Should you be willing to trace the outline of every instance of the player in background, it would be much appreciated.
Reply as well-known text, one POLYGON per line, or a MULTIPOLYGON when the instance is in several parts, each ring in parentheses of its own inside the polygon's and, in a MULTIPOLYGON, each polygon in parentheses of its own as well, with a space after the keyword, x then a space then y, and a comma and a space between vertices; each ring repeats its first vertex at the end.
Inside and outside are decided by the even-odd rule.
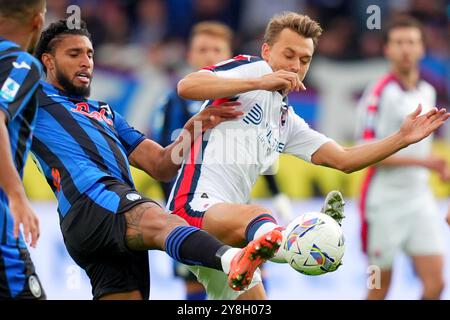
POLYGON ((33 155, 57 198, 61 229, 67 250, 76 263, 85 270, 91 281, 94 299, 149 299, 149 276, 148 249, 165 250, 172 258, 187 264, 201 265, 223 271, 229 275, 230 283, 243 288, 247 286, 246 277, 251 277, 258 266, 273 255, 281 240, 280 231, 267 233, 243 249, 231 248, 205 232, 187 225, 183 219, 166 213, 157 203, 141 195, 135 190, 130 171, 130 164, 139 168, 158 180, 169 180, 175 175, 180 164, 175 162, 177 155, 183 157, 183 147, 189 148, 194 135, 194 127, 199 121, 205 130, 224 121, 238 117, 241 113, 235 110, 236 103, 226 103, 200 113, 188 121, 184 128, 190 135, 182 135, 168 147, 163 148, 133 128, 106 103, 88 99, 93 71, 94 50, 85 23, 81 21, 79 30, 68 28, 66 20, 61 20, 50 25, 42 34, 35 54, 42 63, 48 80, 40 84, 37 93, 39 107, 32 147, 33 155))
MULTIPOLYGON (((381 268, 381 288, 369 289, 368 299, 384 299, 388 293, 391 281, 393 264, 396 256, 402 251, 411 258, 416 272, 423 285, 422 299, 438 299, 444 287, 443 268, 443 237, 438 209, 429 182, 429 171, 435 171, 443 181, 448 181, 450 177, 449 167, 444 159, 432 154, 432 135, 402 150, 369 168, 361 193, 360 206, 363 222, 362 232, 364 249, 368 255, 370 264, 381 268)), ((422 105, 423 113, 433 109, 436 102, 436 91, 431 85, 421 78, 419 64, 425 53, 424 39, 420 23, 412 17, 403 16, 393 20, 385 27, 385 57, 390 61, 390 71, 367 90, 361 101, 362 127, 360 137, 367 141, 380 140, 399 130, 402 121, 407 115, 415 110, 418 104, 422 105)))
POLYGON ((37 111, 35 92, 42 73, 42 66, 34 57, 25 51, 32 52, 36 44, 45 21, 46 0, 0 0, 0 161, 1 165, 0 176, 0 299, 45 299, 45 294, 42 288, 26 245, 28 243, 35 248, 39 235, 39 222, 26 196, 21 180, 23 170, 29 150, 37 111), (23 226, 23 235, 19 227, 23 226))
MULTIPOLYGON (((186 99, 213 100, 212 104, 227 100, 240 101, 244 118, 223 123, 206 133, 203 142, 199 139, 194 148, 180 170, 167 208, 187 220, 190 224, 203 228, 226 243, 234 245, 244 244, 270 230, 282 228, 275 220, 268 209, 260 206, 247 204, 251 189, 259 174, 265 171, 278 157, 280 153, 287 153, 317 165, 327 166, 349 173, 365 168, 426 137, 444 123, 450 115, 443 110, 434 109, 419 117, 420 106, 406 118, 398 131, 386 138, 376 142, 350 147, 342 147, 331 139, 311 129, 289 106, 286 96, 290 91, 306 90, 302 82, 309 68, 314 50, 322 30, 318 23, 306 16, 291 12, 286 12, 272 18, 267 27, 261 52, 262 58, 240 55, 233 59, 191 74, 182 79, 178 85, 178 93, 186 99)), ((199 280, 205 285, 209 296, 235 298, 226 285, 226 279, 219 274, 208 274, 203 277, 201 268, 190 268, 196 271, 199 280), (210 293, 208 285, 215 286, 210 293)), ((334 193, 324 207, 324 211, 339 221, 343 218, 342 206, 343 202, 339 193, 334 193)), ((265 298, 264 292, 260 285, 252 285, 253 298, 265 298)), ((276 261, 285 262, 283 244, 277 252, 276 261)), ((339 266, 332 264, 332 271, 339 266)))
MULTIPOLYGON (((226 25, 222 23, 214 21, 203 21, 193 26, 188 43, 187 60, 192 69, 196 71, 201 69, 231 58, 232 54, 233 31, 226 25)), ((190 118, 199 112, 202 105, 201 101, 190 100, 181 98, 178 94, 175 87, 167 96, 163 104, 156 109, 152 116, 152 123, 150 127, 150 137, 164 147, 170 145, 176 137, 179 131, 190 118)), ((187 295, 187 300, 197 300, 206 298, 206 294, 202 285, 198 283, 197 279, 183 264, 175 263, 175 274, 179 276, 185 280, 187 295)), ((277 211, 287 222, 292 218, 290 201, 288 197, 280 191, 273 175, 264 175, 266 182, 271 193, 274 197, 274 203, 277 211)), ((168 199, 175 180, 175 178, 169 182, 160 182, 166 203, 168 199)))

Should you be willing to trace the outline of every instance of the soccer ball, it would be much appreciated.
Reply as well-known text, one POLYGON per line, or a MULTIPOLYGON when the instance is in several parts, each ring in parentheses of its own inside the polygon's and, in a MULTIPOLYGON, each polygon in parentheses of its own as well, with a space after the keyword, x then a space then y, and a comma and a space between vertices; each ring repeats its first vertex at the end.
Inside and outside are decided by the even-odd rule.
POLYGON ((345 251, 343 231, 339 224, 332 218, 325 214, 316 212, 311 212, 302 215, 293 220, 286 228, 284 247, 286 260, 293 269, 303 274, 310 275, 319 275, 334 271, 341 265, 341 261, 345 251))

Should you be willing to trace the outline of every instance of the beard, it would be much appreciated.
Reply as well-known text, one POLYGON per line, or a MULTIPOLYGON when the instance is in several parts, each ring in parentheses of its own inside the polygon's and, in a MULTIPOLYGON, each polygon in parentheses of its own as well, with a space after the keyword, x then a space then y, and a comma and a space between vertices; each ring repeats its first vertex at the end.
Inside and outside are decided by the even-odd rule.
POLYGON ((56 79, 60 85, 64 88, 64 91, 70 95, 81 96, 87 99, 90 95, 91 85, 91 81, 87 87, 83 86, 76 86, 70 81, 68 77, 63 74, 57 66, 56 71, 56 79))

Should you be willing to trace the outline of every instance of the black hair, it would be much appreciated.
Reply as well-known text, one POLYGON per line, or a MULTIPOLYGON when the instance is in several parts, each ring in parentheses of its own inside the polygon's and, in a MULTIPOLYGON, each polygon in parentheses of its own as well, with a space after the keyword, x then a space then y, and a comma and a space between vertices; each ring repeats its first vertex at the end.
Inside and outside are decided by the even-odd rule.
POLYGON ((0 0, 0 17, 5 18, 11 18, 21 20, 28 18, 30 18, 32 14, 36 13, 38 8, 41 8, 45 1, 46 0, 0 0))
MULTIPOLYGON (((67 35, 80 35, 88 37, 92 41, 91 35, 87 29, 86 23, 84 21, 80 21, 79 28, 70 28, 68 23, 66 19, 52 23, 48 28, 43 31, 40 38, 35 50, 35 57, 40 61, 44 53, 52 53, 55 48, 58 41, 62 36, 67 35)), ((44 65, 44 72, 46 69, 44 65)))

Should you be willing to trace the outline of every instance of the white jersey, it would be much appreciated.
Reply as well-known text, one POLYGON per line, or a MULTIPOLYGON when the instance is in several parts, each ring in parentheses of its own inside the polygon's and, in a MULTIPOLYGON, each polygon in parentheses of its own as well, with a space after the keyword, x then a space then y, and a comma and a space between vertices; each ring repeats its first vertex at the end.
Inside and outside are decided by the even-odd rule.
MULTIPOLYGON (((256 90, 237 95, 226 100, 239 101, 242 105, 238 108, 245 114, 239 119, 224 122, 205 133, 202 146, 190 154, 190 160, 202 160, 194 164, 184 163, 179 172, 176 183, 169 201, 169 209, 173 210, 198 198, 206 199, 213 198, 218 202, 236 203, 240 204, 249 203, 251 190, 259 175, 264 174, 277 160, 281 152, 294 155, 306 161, 311 161, 312 154, 322 145, 331 140, 323 135, 311 129, 305 121, 294 113, 293 109, 286 104, 286 98, 278 92, 273 92, 262 90, 256 90), (200 155, 192 155, 201 151, 200 155)), ((203 70, 203 72, 211 72, 219 77, 234 78, 256 78, 273 72, 269 65, 263 60, 256 57, 242 55, 203 70)), ((207 101, 204 106, 225 101, 221 99, 213 102, 207 101)), ((195 208, 199 210, 207 208, 195 208)))
MULTIPOLYGON (((361 102, 363 134, 364 140, 382 139, 398 131, 407 115, 414 111, 421 102, 424 114, 435 106, 436 96, 434 88, 425 81, 420 81, 415 90, 405 90, 393 75, 387 75, 366 93, 361 102)), ((367 181, 371 197, 376 198, 380 197, 384 199, 397 198, 402 195, 407 196, 408 198, 420 196, 429 191, 429 170, 423 167, 409 166, 395 166, 391 167, 381 166, 373 170, 371 180, 367 181)), ((426 158, 431 154, 432 135, 399 151, 394 155, 418 158, 426 158)))
MULTIPOLYGON (((415 166, 380 166, 370 168, 363 186, 360 205, 362 217, 362 239, 363 247, 368 253, 370 264, 377 265, 384 269, 390 269, 400 250, 411 256, 437 255, 442 254, 444 246, 443 237, 436 203, 429 184, 429 172, 426 168, 415 166)), ((362 135, 365 140, 382 139, 399 130, 406 116, 415 110, 420 102, 424 113, 434 107, 436 95, 433 87, 424 81, 420 81, 414 90, 404 90, 393 75, 388 75, 371 88, 361 101, 362 125, 362 135)), ((419 158, 427 158, 431 152, 432 136, 399 151, 395 155, 419 158)))

